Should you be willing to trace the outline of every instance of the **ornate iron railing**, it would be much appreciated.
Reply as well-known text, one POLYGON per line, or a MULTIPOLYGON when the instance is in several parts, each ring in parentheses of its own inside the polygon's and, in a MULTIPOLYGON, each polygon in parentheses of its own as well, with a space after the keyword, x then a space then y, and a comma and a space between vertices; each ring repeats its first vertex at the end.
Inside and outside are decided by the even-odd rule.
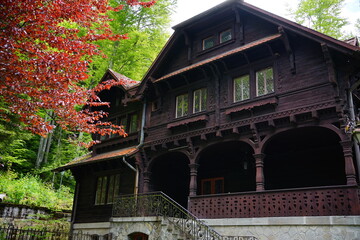
POLYGON ((188 211, 165 194, 161 192, 154 192, 156 193, 151 193, 123 196, 117 199, 113 206, 113 217, 127 217, 160 216, 165 218, 177 227, 191 239, 198 240, 256 240, 257 238, 249 236, 235 237, 226 237, 222 236, 188 211))

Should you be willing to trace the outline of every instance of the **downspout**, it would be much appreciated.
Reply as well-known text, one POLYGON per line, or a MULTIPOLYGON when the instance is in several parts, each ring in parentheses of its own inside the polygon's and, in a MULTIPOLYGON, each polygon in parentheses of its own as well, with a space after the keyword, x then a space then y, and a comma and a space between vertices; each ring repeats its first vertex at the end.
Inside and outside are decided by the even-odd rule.
POLYGON ((73 204, 72 212, 71 216, 70 233, 73 234, 74 232, 74 227, 77 209, 78 199, 79 191, 80 187, 80 183, 75 179, 76 181, 74 197, 73 204))
MULTIPOLYGON (((144 143, 144 130, 146 118, 146 110, 147 104, 146 99, 145 97, 143 107, 141 124, 140 135, 140 141, 138 145, 135 147, 138 149, 142 147, 144 143)), ((136 173, 135 178, 135 191, 134 189, 135 194, 138 194, 139 182, 139 170, 137 165, 135 169, 130 163, 129 164, 126 160, 127 155, 125 155, 124 157, 123 155, 122 161, 132 170, 136 173)))
MULTIPOLYGON (((349 110, 350 116, 350 121, 355 123, 356 121, 355 113, 354 108, 353 99, 352 94, 353 88, 351 88, 348 93, 349 110)), ((360 185, 360 150, 359 145, 353 138, 353 144, 354 148, 356 161, 357 165, 358 175, 358 182, 360 185)))

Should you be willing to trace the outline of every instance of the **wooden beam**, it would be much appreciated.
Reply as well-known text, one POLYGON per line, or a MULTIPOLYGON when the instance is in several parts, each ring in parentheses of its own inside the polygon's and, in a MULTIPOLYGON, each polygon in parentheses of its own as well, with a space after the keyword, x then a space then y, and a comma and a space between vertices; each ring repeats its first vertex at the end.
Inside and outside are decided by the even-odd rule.
POLYGON ((235 30, 235 34, 237 29, 238 31, 238 38, 240 43, 243 44, 244 42, 244 26, 241 15, 240 16, 239 9, 235 7, 234 6, 233 10, 235 13, 236 19, 235 30))
POLYGON ((311 113, 313 119, 317 119, 315 120, 319 119, 318 112, 315 110, 314 109, 311 113))
POLYGON ((184 33, 185 43, 186 47, 187 45, 188 50, 187 59, 190 64, 192 60, 192 42, 190 38, 188 33, 186 31, 182 30, 183 35, 184 33))
POLYGON ((328 73, 329 82, 335 85, 337 85, 335 69, 334 63, 332 58, 328 47, 326 44, 322 43, 321 46, 324 57, 325 62, 327 67, 328 73))
POLYGON ((207 139, 206 134, 201 134, 200 139, 204 141, 208 140, 207 139))
POLYGON ((296 124, 297 122, 295 115, 290 115, 289 119, 290 117, 290 123, 296 124))
POLYGON ((268 125, 273 128, 275 128, 275 124, 273 119, 269 119, 268 121, 268 125))
POLYGON ((259 140, 258 131, 255 123, 251 123, 250 125, 250 129, 253 136, 254 142, 258 142, 259 140))
POLYGON ((156 151, 156 149, 155 145, 151 145, 151 151, 156 151))
POLYGON ((282 37, 282 40, 283 42, 288 55, 290 66, 291 73, 294 74, 296 73, 295 58, 294 54, 292 49, 287 35, 283 27, 279 25, 278 30, 282 37))
POLYGON ((238 127, 233 127, 232 132, 232 133, 239 134, 239 132, 238 127))

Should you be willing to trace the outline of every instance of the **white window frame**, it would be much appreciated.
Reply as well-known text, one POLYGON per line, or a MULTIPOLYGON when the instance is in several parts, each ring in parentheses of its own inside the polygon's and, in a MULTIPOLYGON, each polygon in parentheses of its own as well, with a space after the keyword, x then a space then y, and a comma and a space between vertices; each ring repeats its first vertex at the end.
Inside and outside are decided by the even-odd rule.
POLYGON ((195 90, 193 93, 193 113, 196 113, 201 112, 206 110, 207 104, 207 88, 202 88, 195 90), (200 92, 199 103, 200 107, 198 111, 195 110, 195 104, 196 106, 195 102, 196 98, 195 100, 195 94, 198 92, 200 92), (205 102, 202 101, 204 92, 206 98, 205 102))
POLYGON ((269 67, 256 71, 256 96, 261 96, 269 94, 274 92, 275 90, 274 72, 272 67, 269 67), (266 75, 265 73, 265 78, 263 79, 264 89, 264 93, 260 94, 259 93, 259 84, 258 73, 262 72, 266 72, 267 70, 271 70, 272 72, 272 90, 270 91, 268 91, 267 86, 267 82, 266 75))
POLYGON ((243 101, 249 99, 250 99, 250 76, 251 75, 247 74, 245 75, 244 75, 237 77, 233 79, 233 102, 238 102, 243 101), (248 86, 247 84, 248 92, 248 98, 244 98, 244 81, 241 81, 241 87, 242 88, 238 89, 236 87, 235 81, 239 79, 241 79, 240 80, 244 78, 247 77, 248 86), (240 90, 241 92, 241 99, 237 100, 236 97, 237 90, 240 90))
POLYGON ((183 94, 176 96, 176 101, 175 114, 175 118, 178 118, 183 117, 187 115, 188 115, 189 106, 187 104, 187 111, 185 114, 184 109, 184 103, 185 103, 184 99, 185 95, 187 97, 187 101, 189 100, 188 97, 188 93, 184 93, 186 94, 183 94), (182 105, 182 111, 181 115, 178 115, 178 111, 179 101, 180 97, 183 102, 182 105))

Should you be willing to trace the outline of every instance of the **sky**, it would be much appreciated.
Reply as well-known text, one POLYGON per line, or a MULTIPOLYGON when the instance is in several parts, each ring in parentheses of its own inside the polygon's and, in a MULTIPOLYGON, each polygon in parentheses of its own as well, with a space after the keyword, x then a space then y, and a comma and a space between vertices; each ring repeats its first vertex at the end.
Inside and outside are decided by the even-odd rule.
MULTIPOLYGON (((172 26, 173 26, 194 16, 204 11, 225 1, 226 0, 178 0, 178 6, 176 11, 173 15, 172 20, 172 26)), ((287 9, 291 8, 295 8, 299 0, 244 0, 248 3, 265 10, 286 18, 291 19, 288 13, 287 9)), ((347 32, 354 32, 354 24, 357 18, 360 18, 360 0, 345 0, 344 8, 341 16, 347 17, 351 24, 344 29, 347 32)))

